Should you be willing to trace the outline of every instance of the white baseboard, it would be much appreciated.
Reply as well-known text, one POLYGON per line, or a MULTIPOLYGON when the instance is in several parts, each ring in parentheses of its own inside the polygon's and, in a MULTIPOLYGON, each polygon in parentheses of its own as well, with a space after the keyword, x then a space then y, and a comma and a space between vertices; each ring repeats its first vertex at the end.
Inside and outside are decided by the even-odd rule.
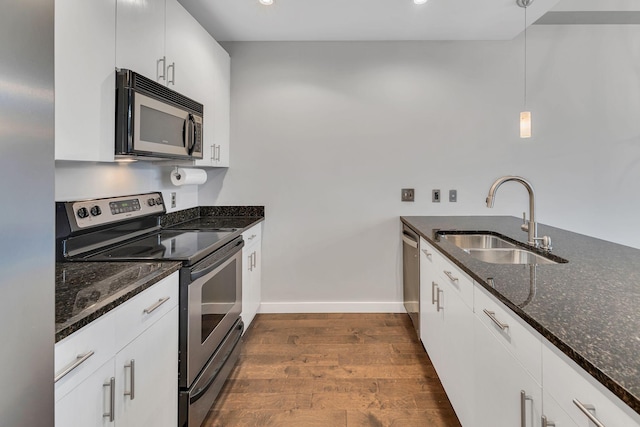
POLYGON ((257 313, 355 313, 405 313, 406 311, 402 302, 262 302, 257 313))

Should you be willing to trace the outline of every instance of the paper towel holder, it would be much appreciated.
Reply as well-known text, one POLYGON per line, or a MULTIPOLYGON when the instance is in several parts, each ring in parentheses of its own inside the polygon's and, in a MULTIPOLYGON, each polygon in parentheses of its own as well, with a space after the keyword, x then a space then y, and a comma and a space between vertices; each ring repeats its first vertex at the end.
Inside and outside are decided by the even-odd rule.
POLYGON ((179 181, 181 178, 181 174, 180 176, 178 165, 175 165, 175 169, 174 174, 179 181))

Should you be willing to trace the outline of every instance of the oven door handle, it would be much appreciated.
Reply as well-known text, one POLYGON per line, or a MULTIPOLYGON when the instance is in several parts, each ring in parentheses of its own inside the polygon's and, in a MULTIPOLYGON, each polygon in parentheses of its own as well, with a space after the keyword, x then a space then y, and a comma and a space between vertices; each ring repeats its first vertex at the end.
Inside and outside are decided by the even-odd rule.
POLYGON ((233 257, 241 248, 244 244, 244 240, 240 240, 236 242, 234 250, 231 250, 225 257, 209 266, 199 270, 193 270, 190 276, 192 282, 210 273, 219 267, 233 257))

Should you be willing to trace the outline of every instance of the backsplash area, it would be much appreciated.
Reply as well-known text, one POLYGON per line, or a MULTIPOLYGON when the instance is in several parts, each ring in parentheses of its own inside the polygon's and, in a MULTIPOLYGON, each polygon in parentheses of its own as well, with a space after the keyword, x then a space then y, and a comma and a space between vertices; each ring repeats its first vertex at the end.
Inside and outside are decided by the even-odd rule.
POLYGON ((170 174, 172 167, 143 162, 116 164, 106 163, 64 162, 57 161, 55 171, 55 201, 62 201, 77 200, 136 194, 154 191, 162 191, 168 213, 198 206, 198 185, 175 186, 171 183, 170 174), (176 192, 176 208, 170 208, 171 192, 176 192))

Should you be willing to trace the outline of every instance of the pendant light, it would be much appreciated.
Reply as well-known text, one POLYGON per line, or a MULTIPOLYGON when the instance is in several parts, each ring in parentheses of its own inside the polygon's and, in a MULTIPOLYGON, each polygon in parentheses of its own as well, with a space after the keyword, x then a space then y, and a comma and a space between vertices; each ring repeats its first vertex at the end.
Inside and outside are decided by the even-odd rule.
POLYGON ((530 138, 532 133, 531 131, 532 127, 531 122, 531 112, 527 111, 527 9, 533 2, 533 0, 515 0, 518 6, 524 9, 524 107, 525 111, 520 112, 520 138, 530 138))

